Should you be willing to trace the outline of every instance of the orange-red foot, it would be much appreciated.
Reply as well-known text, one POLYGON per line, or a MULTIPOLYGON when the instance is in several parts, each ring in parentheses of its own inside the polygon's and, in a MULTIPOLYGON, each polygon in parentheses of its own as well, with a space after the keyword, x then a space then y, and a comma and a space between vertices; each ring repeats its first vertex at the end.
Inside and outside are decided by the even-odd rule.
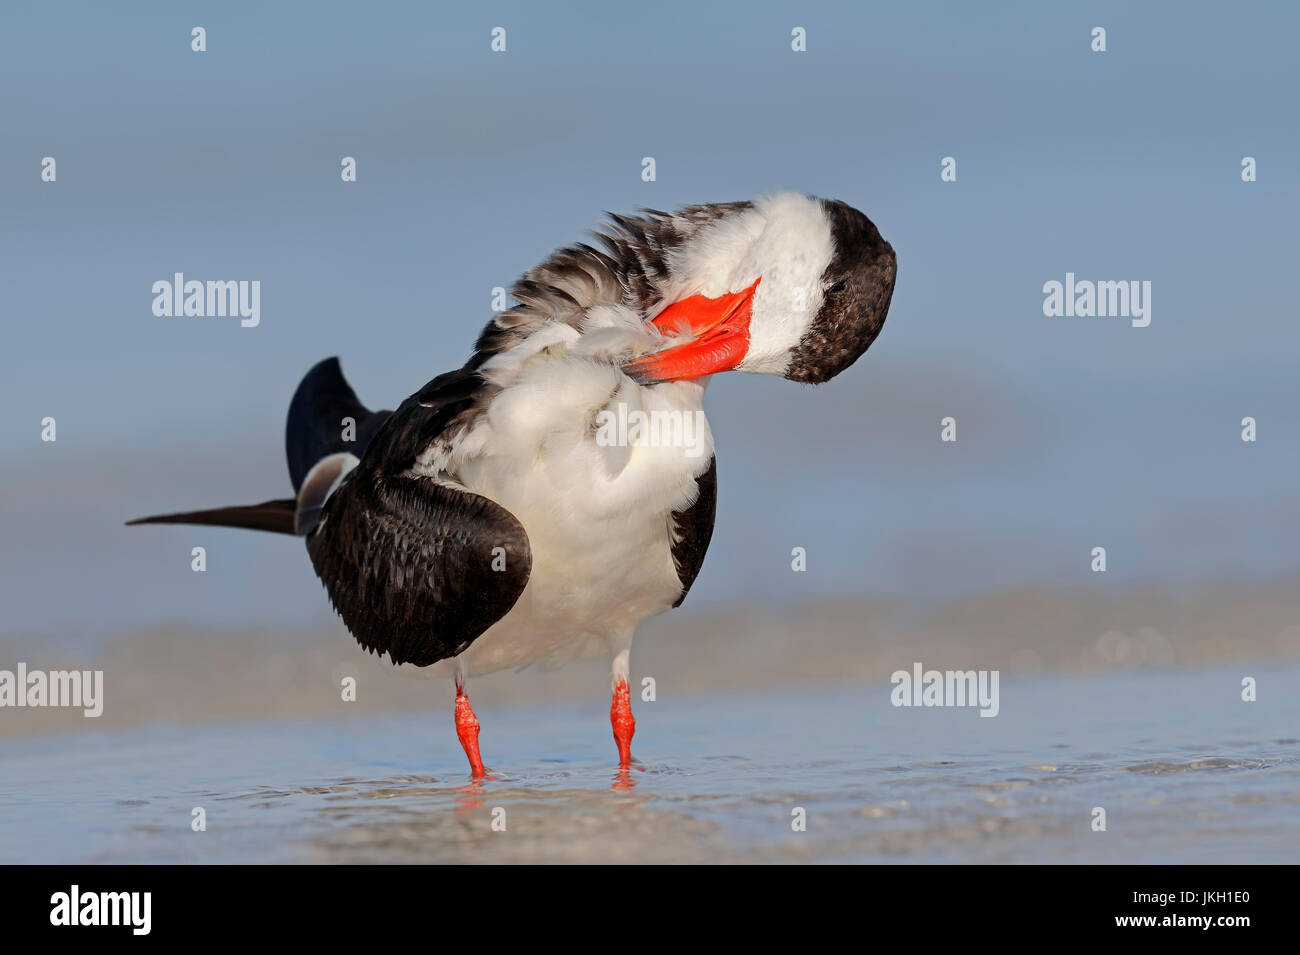
POLYGON ((611 708, 611 722, 614 738, 618 747, 620 768, 626 769, 631 763, 630 745, 635 731, 635 720, 631 712, 629 687, 625 680, 621 680, 614 686, 611 708))
POLYGON ((478 741, 480 725, 473 711, 463 686, 456 684, 455 724, 458 737, 469 761, 472 774, 475 778, 481 778, 486 774, 480 755, 478 741))

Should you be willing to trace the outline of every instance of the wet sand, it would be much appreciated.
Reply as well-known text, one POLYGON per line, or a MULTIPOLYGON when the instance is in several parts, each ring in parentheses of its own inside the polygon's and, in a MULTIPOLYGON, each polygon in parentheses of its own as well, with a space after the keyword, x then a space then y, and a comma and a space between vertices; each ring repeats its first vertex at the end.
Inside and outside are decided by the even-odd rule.
POLYGON ((708 697, 660 691, 656 702, 638 702, 637 766, 625 778, 615 771, 605 701, 481 708, 484 756, 495 777, 476 785, 468 779, 446 709, 328 718, 141 727, 0 741, 0 862, 648 862, 949 862, 1294 863, 1300 851, 1300 665, 1276 664, 1111 672, 1080 677, 1003 675, 999 716, 981 719, 975 709, 897 708, 889 704, 889 681, 875 679, 833 687, 732 692, 708 697), (1249 674, 1259 681, 1259 701, 1240 701, 1240 680, 1249 674), (195 806, 206 812, 206 832, 190 830, 195 806), (1106 832, 1091 830, 1095 807, 1106 809, 1106 832), (807 831, 791 830, 795 810, 806 812, 807 831))

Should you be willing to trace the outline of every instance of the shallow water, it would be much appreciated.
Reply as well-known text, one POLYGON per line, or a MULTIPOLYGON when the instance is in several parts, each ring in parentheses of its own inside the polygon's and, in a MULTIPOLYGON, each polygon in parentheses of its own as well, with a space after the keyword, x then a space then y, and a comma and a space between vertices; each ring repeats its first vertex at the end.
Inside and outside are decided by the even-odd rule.
POLYGON ((31 738, 0 743, 0 862, 384 862, 627 861, 640 862, 1296 862, 1300 850, 1300 666, 1270 664, 1211 671, 1130 672, 1087 679, 1003 677, 999 716, 981 719, 975 709, 893 708, 887 685, 696 698, 634 702, 639 727, 633 751, 642 763, 622 779, 612 768, 607 702, 480 711, 484 757, 497 778, 470 784, 447 711, 328 721, 173 727, 31 738), (1240 680, 1249 674, 1259 681, 1259 702, 1240 702, 1240 680), (1107 832, 1091 831, 1093 807, 1106 809, 1107 832), (191 831, 192 808, 205 810, 207 831, 191 831), (794 807, 806 810, 807 831, 791 831, 794 807))

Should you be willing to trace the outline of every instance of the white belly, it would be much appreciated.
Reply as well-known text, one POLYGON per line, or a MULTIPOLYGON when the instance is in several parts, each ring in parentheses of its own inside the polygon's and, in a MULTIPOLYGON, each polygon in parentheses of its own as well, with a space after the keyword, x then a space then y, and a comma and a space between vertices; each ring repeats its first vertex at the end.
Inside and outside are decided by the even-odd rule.
POLYGON ((464 451, 451 461, 447 473, 464 486, 502 505, 520 521, 528 534, 533 568, 525 591, 511 611, 473 643, 459 663, 470 676, 542 661, 553 665, 628 641, 639 622, 671 608, 683 590, 671 555, 670 514, 688 508, 698 497, 696 478, 708 468, 713 455, 713 441, 702 411, 704 381, 641 387, 610 366, 573 359, 535 362, 498 395, 481 424, 460 444, 464 451), (597 428, 596 421, 617 422, 621 404, 627 421, 657 419, 660 428, 597 428), (612 419, 597 418, 600 411, 611 411, 612 419), (681 427, 666 427, 680 418, 681 427))

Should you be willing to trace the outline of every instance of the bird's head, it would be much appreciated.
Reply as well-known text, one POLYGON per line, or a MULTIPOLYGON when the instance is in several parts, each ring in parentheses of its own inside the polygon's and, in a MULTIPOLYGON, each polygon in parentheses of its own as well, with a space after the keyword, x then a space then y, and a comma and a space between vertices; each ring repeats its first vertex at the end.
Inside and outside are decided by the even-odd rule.
POLYGON ((720 206, 721 212, 669 254, 670 275, 661 309, 650 320, 665 337, 664 348, 624 365, 625 373, 644 384, 696 378, 728 370, 777 375, 809 384, 827 381, 853 364, 877 337, 887 314, 896 277, 895 252, 865 215, 845 203, 783 192, 739 206, 720 206))

